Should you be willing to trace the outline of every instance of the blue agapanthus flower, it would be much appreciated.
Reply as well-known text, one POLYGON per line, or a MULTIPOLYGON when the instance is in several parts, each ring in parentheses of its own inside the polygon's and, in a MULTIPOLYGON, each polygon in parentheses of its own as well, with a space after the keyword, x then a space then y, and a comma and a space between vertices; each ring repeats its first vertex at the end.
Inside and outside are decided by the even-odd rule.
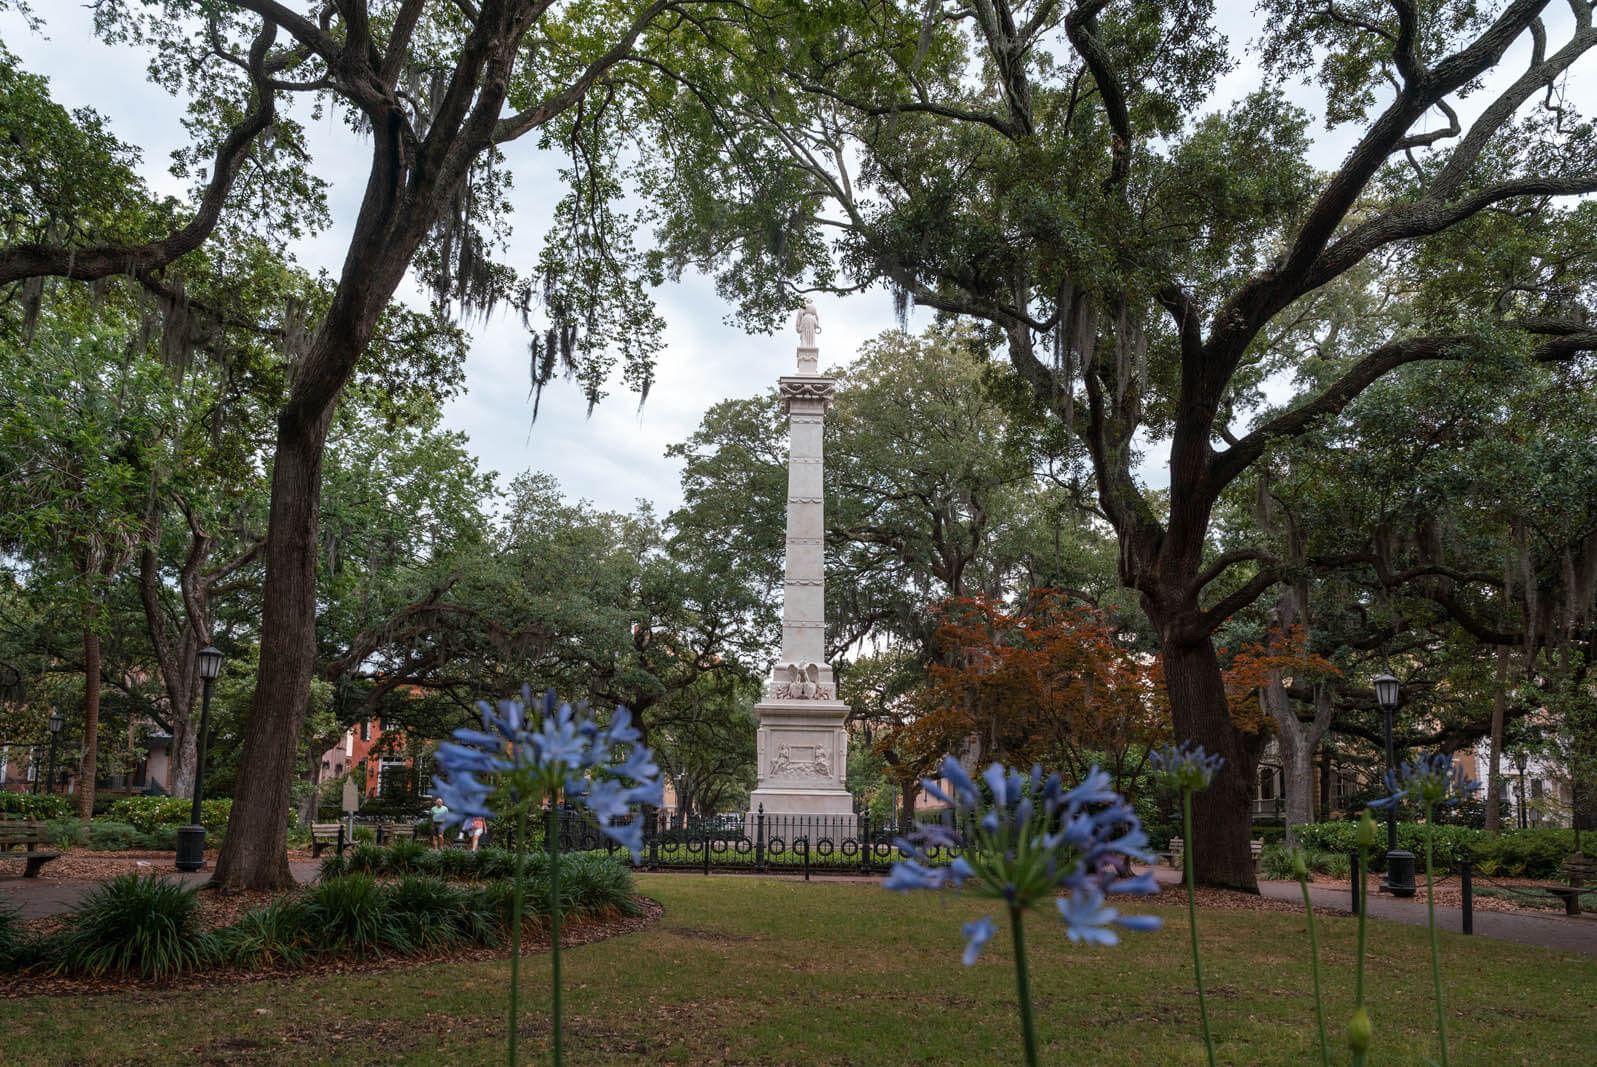
MULTIPOLYGON (((1096 768, 1076 787, 1067 790, 1057 772, 1046 776, 1035 766, 1028 776, 993 762, 980 776, 990 802, 954 757, 945 756, 940 775, 953 792, 926 778, 921 785, 929 795, 948 804, 955 822, 925 824, 895 842, 904 858, 895 862, 883 887, 897 890, 959 888, 968 884, 976 894, 1002 900, 1013 912, 1036 907, 1066 889, 1071 896, 1058 904, 1071 939, 1110 944, 1118 940, 1109 928, 1156 929, 1160 920, 1151 916, 1124 916, 1102 904, 1106 893, 1157 893, 1152 873, 1128 878, 1130 860, 1151 861, 1148 840, 1132 807, 1112 788, 1112 777, 1096 768), (955 849, 962 853, 946 866, 932 865, 931 851, 955 849), (955 829, 960 820, 968 830, 955 829)), ((996 930, 989 915, 964 926, 966 966, 973 963, 996 930)))
POLYGON ((1179 746, 1168 745, 1150 755, 1150 761, 1155 770, 1167 776, 1178 788, 1192 792, 1200 792, 1207 789, 1224 763, 1223 757, 1206 753, 1202 746, 1194 746, 1188 741, 1179 746))
POLYGON ((456 729, 453 741, 441 743, 435 758, 444 775, 431 781, 456 823, 477 816, 488 818, 531 809, 561 790, 568 808, 587 808, 595 817, 601 832, 628 849, 636 862, 643 846, 641 820, 617 821, 630 814, 636 804, 663 802, 662 776, 651 751, 642 745, 627 708, 617 707, 607 726, 598 725, 581 710, 559 701, 552 689, 536 705, 525 688, 520 699, 501 701, 496 708, 485 702, 479 703, 483 730, 456 729))
POLYGON ((1462 766, 1445 754, 1439 753, 1434 755, 1419 757, 1386 774, 1386 783, 1391 795, 1369 803, 1369 807, 1388 807, 1407 797, 1427 810, 1457 804, 1469 794, 1482 788, 1482 782, 1465 778, 1462 766))

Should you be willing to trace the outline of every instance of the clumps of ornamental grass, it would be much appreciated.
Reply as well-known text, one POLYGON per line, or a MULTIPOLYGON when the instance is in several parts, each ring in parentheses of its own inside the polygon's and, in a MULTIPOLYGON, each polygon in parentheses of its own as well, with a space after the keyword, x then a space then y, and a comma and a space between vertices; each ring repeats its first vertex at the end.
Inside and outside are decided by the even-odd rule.
POLYGON ((383 886, 366 874, 352 874, 308 887, 304 891, 307 925, 317 932, 318 941, 326 953, 355 956, 382 956, 385 950, 402 954, 412 952, 416 947, 403 923, 396 917, 383 886))
POLYGON ((220 945, 216 935, 200 927, 195 888, 153 875, 127 874, 107 881, 71 910, 67 928, 55 946, 56 970, 94 978, 109 974, 157 979, 170 978, 208 963, 217 957, 220 945))
POLYGON ((281 897, 261 908, 245 912, 230 926, 219 932, 223 956, 238 966, 252 970, 265 970, 297 967, 303 964, 316 952, 319 939, 313 936, 308 909, 303 899, 297 896, 281 897))

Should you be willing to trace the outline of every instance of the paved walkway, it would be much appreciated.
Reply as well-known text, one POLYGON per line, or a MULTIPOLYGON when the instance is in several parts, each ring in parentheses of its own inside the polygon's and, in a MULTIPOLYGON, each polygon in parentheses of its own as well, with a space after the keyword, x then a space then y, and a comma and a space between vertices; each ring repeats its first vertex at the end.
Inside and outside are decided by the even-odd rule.
MULTIPOLYGON (((46 864, 35 878, 0 878, 0 905, 18 908, 21 918, 39 918, 68 911, 100 885, 99 881, 54 879, 48 875, 50 865, 46 864)), ((171 880, 197 885, 208 883, 211 876, 210 871, 178 872, 167 862, 151 861, 149 867, 139 867, 139 873, 154 873, 171 880)), ((319 871, 319 862, 289 862, 290 870, 297 882, 304 884, 314 881, 319 871)))
MULTIPOLYGON (((1473 909, 1473 933, 1477 936, 1567 951, 1597 955, 1597 915, 1587 914, 1573 917, 1558 913, 1543 915, 1477 909, 1473 909)), ((1416 896, 1408 899, 1399 899, 1372 891, 1369 895, 1367 913, 1370 918, 1422 926, 1428 922, 1423 881, 1416 896)), ((1310 883, 1310 898, 1315 907, 1350 912, 1352 905, 1350 890, 1317 887, 1310 883)), ((1260 881, 1260 895, 1301 904, 1301 889, 1296 881, 1260 881)), ((1439 930, 1462 932, 1462 909, 1438 906, 1436 912, 1439 930)), ((1156 868, 1156 877, 1161 884, 1180 885, 1182 872, 1166 867, 1156 868)))

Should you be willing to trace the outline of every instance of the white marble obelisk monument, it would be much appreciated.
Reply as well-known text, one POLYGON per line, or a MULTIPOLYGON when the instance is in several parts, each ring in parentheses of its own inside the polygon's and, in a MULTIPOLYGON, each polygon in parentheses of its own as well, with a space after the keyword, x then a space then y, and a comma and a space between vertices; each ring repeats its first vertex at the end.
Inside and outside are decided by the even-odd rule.
POLYGON ((818 373, 818 317, 812 300, 799 312, 795 324, 801 340, 797 350, 798 374, 779 378, 780 395, 790 420, 790 455, 782 648, 758 711, 757 787, 750 799, 751 813, 763 807, 767 816, 853 816, 853 799, 844 787, 848 740, 843 725, 849 707, 838 699, 832 668, 825 662, 823 453, 822 424, 835 392, 835 380, 818 373))

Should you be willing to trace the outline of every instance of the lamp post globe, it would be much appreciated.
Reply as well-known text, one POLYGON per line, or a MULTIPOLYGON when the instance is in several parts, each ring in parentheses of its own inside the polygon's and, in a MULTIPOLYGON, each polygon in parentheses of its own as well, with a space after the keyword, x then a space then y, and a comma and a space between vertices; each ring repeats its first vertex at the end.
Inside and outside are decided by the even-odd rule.
POLYGON ((201 818, 204 784, 206 743, 209 707, 213 685, 221 670, 224 654, 213 646, 208 645, 196 654, 198 670, 202 686, 202 712, 196 742, 196 761, 190 825, 179 827, 175 863, 177 869, 183 871, 197 871, 204 867, 205 833, 201 818))
POLYGON ((49 715, 48 725, 51 736, 46 787, 47 793, 53 793, 55 789, 56 763, 56 748, 58 737, 64 726, 64 718, 58 710, 49 715))
MULTIPOLYGON (((1412 851, 1397 849, 1397 812, 1395 803, 1387 808, 1387 830, 1386 879, 1379 889, 1396 897, 1412 897, 1416 891, 1415 877, 1416 861, 1412 851)), ((1393 735, 1393 715, 1400 701, 1400 681, 1387 672, 1372 678, 1376 700, 1382 711, 1386 766, 1389 776, 1395 772, 1396 762, 1393 735)))

